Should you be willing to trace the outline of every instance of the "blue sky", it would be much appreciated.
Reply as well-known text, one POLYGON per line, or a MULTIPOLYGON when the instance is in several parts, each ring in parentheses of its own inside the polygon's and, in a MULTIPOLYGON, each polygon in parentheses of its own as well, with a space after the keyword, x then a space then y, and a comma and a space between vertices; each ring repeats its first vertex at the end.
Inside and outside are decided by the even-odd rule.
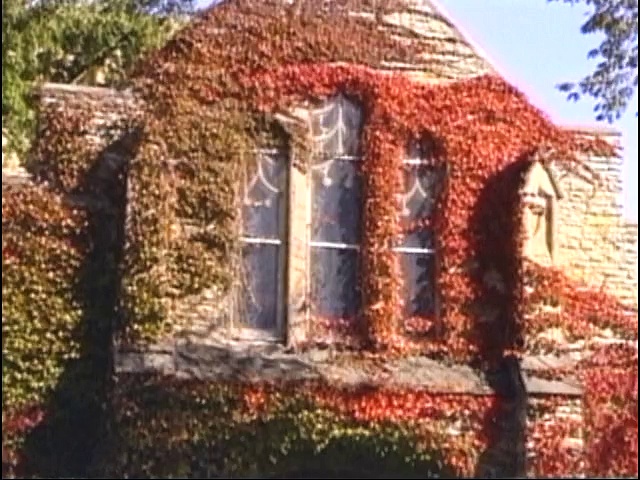
MULTIPOLYGON (((583 5, 572 6, 561 2, 548 3, 544 0, 437 0, 466 35, 483 49, 508 81, 528 95, 533 104, 546 111, 559 124, 596 124, 593 111, 594 101, 589 97, 583 97, 577 102, 567 102, 564 94, 556 89, 555 85, 564 81, 577 81, 590 72, 595 62, 586 59, 588 50, 599 45, 599 37, 581 35, 580 29, 588 9, 583 5)), ((638 136, 636 112, 638 108, 637 91, 632 103, 621 119, 612 125, 622 132, 624 152, 622 201, 626 218, 638 221, 638 136)))
MULTIPOLYGON (((592 70, 595 61, 586 60, 587 52, 598 45, 600 41, 599 37, 581 35, 580 28, 589 10, 583 5, 572 6, 563 2, 549 3, 545 0, 437 0, 463 32, 486 53, 507 80, 528 95, 532 103, 545 111, 557 124, 596 124, 593 111, 594 101, 587 96, 576 102, 567 102, 564 94, 555 88, 558 83, 566 81, 577 81, 592 70)), ((638 221, 638 141, 636 112, 638 108, 637 92, 632 103, 623 117, 612 125, 622 132, 622 142, 624 149, 623 182, 623 194, 621 200, 626 218, 638 221)), ((215 2, 204 0, 198 0, 198 6, 205 6, 215 2)))

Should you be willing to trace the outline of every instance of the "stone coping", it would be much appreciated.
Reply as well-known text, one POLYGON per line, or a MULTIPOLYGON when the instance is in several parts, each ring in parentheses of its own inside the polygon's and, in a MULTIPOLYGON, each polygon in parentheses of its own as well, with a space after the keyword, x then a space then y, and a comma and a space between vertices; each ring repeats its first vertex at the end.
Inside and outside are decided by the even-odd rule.
POLYGON ((622 132, 614 127, 598 124, 561 124, 560 127, 567 131, 576 133, 580 134, 593 135, 600 135, 622 137, 622 132))

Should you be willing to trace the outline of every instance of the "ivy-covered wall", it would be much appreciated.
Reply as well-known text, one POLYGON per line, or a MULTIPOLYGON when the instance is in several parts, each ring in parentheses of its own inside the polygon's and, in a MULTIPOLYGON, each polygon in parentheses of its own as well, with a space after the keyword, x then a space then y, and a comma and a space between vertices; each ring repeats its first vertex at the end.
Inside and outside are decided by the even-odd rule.
MULTIPOLYGON (((3 462, 39 475, 206 476, 284 475, 302 468, 338 463, 346 451, 396 472, 465 474, 522 471, 526 432, 538 454, 529 471, 570 476, 577 468, 593 474, 638 474, 632 445, 637 429, 637 346, 637 315, 608 294, 580 289, 560 271, 528 265, 521 256, 521 208, 519 189, 532 154, 542 146, 553 147, 565 169, 579 169, 581 153, 613 154, 609 144, 559 128, 475 56, 462 62, 470 48, 434 11, 411 11, 403 1, 374 2, 350 0, 319 9, 316 1, 301 1, 285 7, 281 2, 238 0, 211 9, 165 47, 141 63, 130 94, 93 90, 58 92, 43 104, 41 132, 31 163, 41 196, 3 189, 3 264, 14 281, 3 283, 3 387, 3 425, 3 462), (273 383, 253 374, 305 362, 318 371, 313 329, 304 336, 309 355, 284 364, 279 351, 267 359, 250 353, 236 360, 241 381, 179 379, 202 371, 191 367, 165 376, 120 373, 112 384, 111 338, 119 338, 118 348, 137 348, 144 369, 153 371, 163 359, 185 360, 163 344, 194 317, 174 315, 186 305, 196 310, 203 291, 211 303, 222 303, 234 279, 230 267, 237 257, 239 172, 256 147, 278 146, 304 171, 309 149, 308 132, 280 120, 279 112, 341 92, 358 98, 365 110, 363 175, 366 195, 360 286, 365 295, 358 331, 365 349, 334 356, 324 363, 355 369, 364 391, 341 385, 342 377, 273 383), (436 281, 444 309, 438 318, 424 319, 426 338, 407 337, 399 328, 402 284, 395 255, 386 247, 401 231, 396 202, 404 147, 412 139, 437 145, 433 161, 449 170, 445 192, 438 201, 433 226, 439 240, 440 270, 436 281), (499 366, 504 380, 481 391, 435 392, 433 382, 407 388, 412 371, 397 375, 395 362, 418 363, 426 358, 436 364, 464 364, 478 379, 499 366), (572 378, 584 386, 583 419, 548 421, 544 414, 561 404, 580 405, 580 395, 523 385, 521 371, 535 371, 552 386, 572 378), (454 35, 460 61, 448 63, 440 36, 454 35), (526 418, 526 389, 543 393, 539 408, 526 418), (407 14, 423 23, 418 39, 401 28, 407 14), (566 453, 576 435, 584 439, 584 461, 566 453), (87 218, 82 229, 75 219, 73 207, 87 218), (82 249, 67 246, 80 231, 82 249), (562 330, 563 339, 549 337, 550 326, 562 330)), ((229 354, 238 346, 213 344, 221 363, 236 365, 229 354)))
POLYGON ((136 144, 135 107, 130 98, 99 88, 57 86, 55 96, 43 91, 40 123, 41 141, 35 145, 29 165, 29 175, 3 170, 3 327, 3 433, 3 469, 28 464, 32 470, 46 476, 76 475, 102 434, 107 389, 111 375, 111 339, 118 315, 119 271, 124 240, 126 166, 136 144))
POLYGON ((2 263, 3 281, 2 285, 3 391, 2 399, 3 423, 3 451, 14 448, 19 440, 15 435, 38 423, 42 417, 42 406, 50 392, 61 379, 66 365, 79 357, 81 350, 82 301, 78 293, 78 282, 82 277, 87 246, 86 217, 82 211, 65 204, 62 198, 45 188, 29 185, 7 185, 3 183, 2 222, 2 263))
POLYGON ((440 396, 417 392, 387 391, 365 387, 344 391, 320 384, 304 384, 285 386, 246 386, 235 384, 207 384, 196 381, 180 381, 134 375, 121 377, 116 392, 119 428, 106 467, 110 476, 133 475, 144 478, 197 477, 221 478, 228 477, 290 478, 294 474, 306 478, 318 473, 323 478, 337 478, 343 474, 350 478, 378 478, 398 475, 402 478, 428 478, 473 472, 479 459, 477 446, 487 429, 482 423, 484 413, 497 401, 490 397, 440 396), (456 425, 448 435, 445 429, 452 425, 456 425))

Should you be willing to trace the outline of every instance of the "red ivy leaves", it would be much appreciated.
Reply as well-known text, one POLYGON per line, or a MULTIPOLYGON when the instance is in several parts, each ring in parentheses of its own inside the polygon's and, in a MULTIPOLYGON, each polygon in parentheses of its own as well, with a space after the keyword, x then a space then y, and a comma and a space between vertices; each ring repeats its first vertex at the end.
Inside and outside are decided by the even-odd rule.
MULTIPOLYGON (((362 291, 365 299, 364 312, 371 340, 378 346, 391 346, 396 350, 413 350, 417 345, 399 332, 401 279, 396 257, 386 248, 399 231, 399 206, 393 201, 401 191, 401 162, 410 139, 417 137, 438 144, 440 161, 446 160, 450 171, 446 190, 439 200, 433 224, 438 236, 440 269, 437 281, 445 308, 442 321, 445 326, 449 351, 454 357, 463 358, 479 349, 485 353, 512 345, 523 328, 513 325, 508 335, 495 341, 491 332, 478 331, 478 315, 463 308, 476 300, 493 305, 508 305, 501 319, 519 316, 521 282, 518 270, 519 200, 520 168, 509 173, 510 164, 525 164, 530 153, 541 144, 550 145, 572 162, 576 150, 591 148, 610 149, 601 143, 585 143, 555 126, 519 92, 501 79, 489 76, 442 85, 417 83, 400 74, 390 74, 360 65, 304 64, 253 72, 240 80, 247 90, 247 101, 266 111, 273 111, 298 102, 342 92, 358 97, 368 115, 364 139, 366 159, 364 163, 365 193, 362 291), (488 269, 494 269, 503 279, 507 293, 488 292, 478 278, 488 269), (481 258, 480 272, 472 273, 460 266, 476 258, 481 258)), ((430 352, 434 345, 423 345, 430 352)), ((495 327, 505 331, 508 325, 495 327)))
POLYGON ((29 430, 40 423, 43 420, 45 413, 42 407, 38 406, 33 406, 14 413, 3 412, 3 432, 13 435, 29 430))
POLYGON ((367 388, 341 389, 319 384, 306 384, 295 386, 260 386, 242 387, 239 391, 249 415, 260 415, 273 409, 282 399, 305 398, 311 400, 315 407, 327 409, 362 422, 395 422, 413 425, 412 429, 426 439, 439 439, 435 447, 445 452, 446 462, 464 476, 472 476, 477 465, 478 456, 496 437, 495 413, 500 407, 500 398, 492 396, 448 395, 412 390, 367 388), (450 432, 443 431, 443 425, 455 429, 450 432))
MULTIPOLYGON (((243 2, 233 2, 212 10, 192 30, 188 30, 144 65, 146 79, 157 80, 149 93, 151 99, 163 88, 171 89, 170 102, 181 88, 206 105, 228 97, 239 99, 255 109, 271 112, 342 92, 359 99, 366 113, 364 179, 365 183, 364 236, 361 283, 368 339, 378 347, 388 347, 397 352, 417 351, 424 352, 444 351, 459 361, 479 353, 492 357, 517 344, 521 337, 548 324, 549 318, 540 317, 522 322, 524 272, 520 247, 520 206, 518 193, 522 175, 534 151, 541 146, 551 147, 569 164, 576 162, 575 152, 614 154, 613 149, 602 141, 585 141, 555 126, 518 91, 498 77, 484 76, 457 82, 433 84, 412 81, 406 76, 372 68, 383 60, 407 58, 418 53, 391 40, 391 36, 335 12, 329 19, 314 3, 300 2, 302 12, 279 4, 275 12, 270 4, 259 6, 243 2), (410 140, 418 138, 438 145, 440 161, 446 162, 449 174, 432 222, 438 242, 438 289, 444 309, 439 320, 444 328, 444 343, 422 342, 407 337, 399 328, 402 286, 396 256, 389 251, 389 243, 400 230, 399 207, 394 200, 401 191, 400 175, 403 152, 410 140), (497 277, 501 287, 486 285, 485 276, 497 277), (486 311, 498 312, 489 319, 486 311)), ((309 392, 317 400, 365 419, 431 416, 448 409, 459 411, 468 399, 390 393, 346 394, 317 389, 309 392)), ((567 284, 551 293, 565 293, 566 312, 559 321, 579 335, 592 332, 594 313, 598 313, 596 323, 634 330, 632 324, 609 299, 570 291, 567 284)), ((545 428, 539 441, 544 451, 540 464, 545 475, 577 468, 574 457, 566 455, 561 444, 568 425, 545 428)), ((245 397, 252 408, 263 408, 269 396, 259 389, 245 397)), ((338 322, 334 327, 353 337, 353 322, 338 322)), ((481 412, 487 405, 470 405, 470 412, 481 412)), ((544 295, 546 285, 534 294, 544 295)))
MULTIPOLYGON (((364 179, 365 192, 362 290, 367 337, 379 347, 390 347, 396 350, 445 351, 452 357, 464 360, 478 352, 499 355, 503 349, 514 345, 525 329, 536 330, 550 318, 540 317, 523 326, 521 320, 523 276, 519 241, 520 209, 518 194, 522 173, 533 151, 542 145, 553 147, 560 158, 571 164, 576 151, 594 150, 613 155, 609 145, 581 140, 554 125, 518 91, 498 77, 485 76, 452 83, 432 84, 411 81, 405 76, 363 66, 380 64, 382 60, 410 60, 417 52, 349 14, 328 16, 317 8, 317 2, 298 2, 289 8, 279 4, 236 1, 215 8, 142 65, 148 99, 160 99, 159 107, 178 101, 180 96, 195 97, 205 105, 226 98, 238 99, 249 107, 269 112, 341 91, 360 99, 366 112, 364 179), (409 339, 399 329, 401 286, 397 258, 387 248, 400 229, 396 199, 401 189, 400 175, 402 158, 409 139, 427 139, 437 144, 449 171, 446 188, 439 199, 433 223, 439 245, 437 286, 444 309, 439 320, 445 328, 443 344, 423 343, 409 339), (489 272, 500 279, 503 288, 488 287, 484 279, 489 272), (485 318, 484 310, 498 310, 492 319, 485 318)), ((366 419, 436 416, 464 408, 475 415, 487 408, 484 399, 461 399, 397 392, 362 394, 347 394, 315 389, 312 395, 320 401, 366 419)), ((573 292, 566 285, 547 293, 564 295, 565 312, 559 320, 576 334, 588 334, 594 322, 637 333, 637 327, 608 298, 573 292)), ((545 474, 562 471, 559 443, 565 425, 543 435, 542 445, 551 457, 543 462, 545 474)), ((595 392, 602 388, 612 394, 616 388, 594 374, 587 382, 595 400, 609 401, 610 396, 595 392)), ((269 397, 259 390, 246 395, 247 404, 254 409, 262 408, 269 397)), ((539 295, 555 282, 545 281, 539 295)))
POLYGON ((527 329, 532 335, 551 325, 559 325, 575 338, 588 338, 595 333, 597 329, 610 329, 620 337, 629 340, 637 340, 638 336, 637 311, 625 306, 615 297, 605 292, 587 288, 571 280, 559 270, 542 267, 527 263, 524 274, 529 290, 524 302, 531 311, 542 305, 557 307, 544 312, 532 312, 528 316, 527 329))

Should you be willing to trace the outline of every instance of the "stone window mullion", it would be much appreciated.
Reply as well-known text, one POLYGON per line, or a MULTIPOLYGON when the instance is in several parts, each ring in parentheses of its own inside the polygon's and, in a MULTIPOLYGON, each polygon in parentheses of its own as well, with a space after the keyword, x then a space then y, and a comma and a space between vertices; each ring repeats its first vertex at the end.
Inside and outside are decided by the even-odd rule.
POLYGON ((289 169, 288 234, 287 238, 288 248, 288 256, 286 264, 286 298, 285 305, 287 305, 287 344, 292 347, 302 343, 307 339, 309 328, 309 251, 311 198, 310 193, 309 176, 297 166, 298 159, 290 158, 289 169))

